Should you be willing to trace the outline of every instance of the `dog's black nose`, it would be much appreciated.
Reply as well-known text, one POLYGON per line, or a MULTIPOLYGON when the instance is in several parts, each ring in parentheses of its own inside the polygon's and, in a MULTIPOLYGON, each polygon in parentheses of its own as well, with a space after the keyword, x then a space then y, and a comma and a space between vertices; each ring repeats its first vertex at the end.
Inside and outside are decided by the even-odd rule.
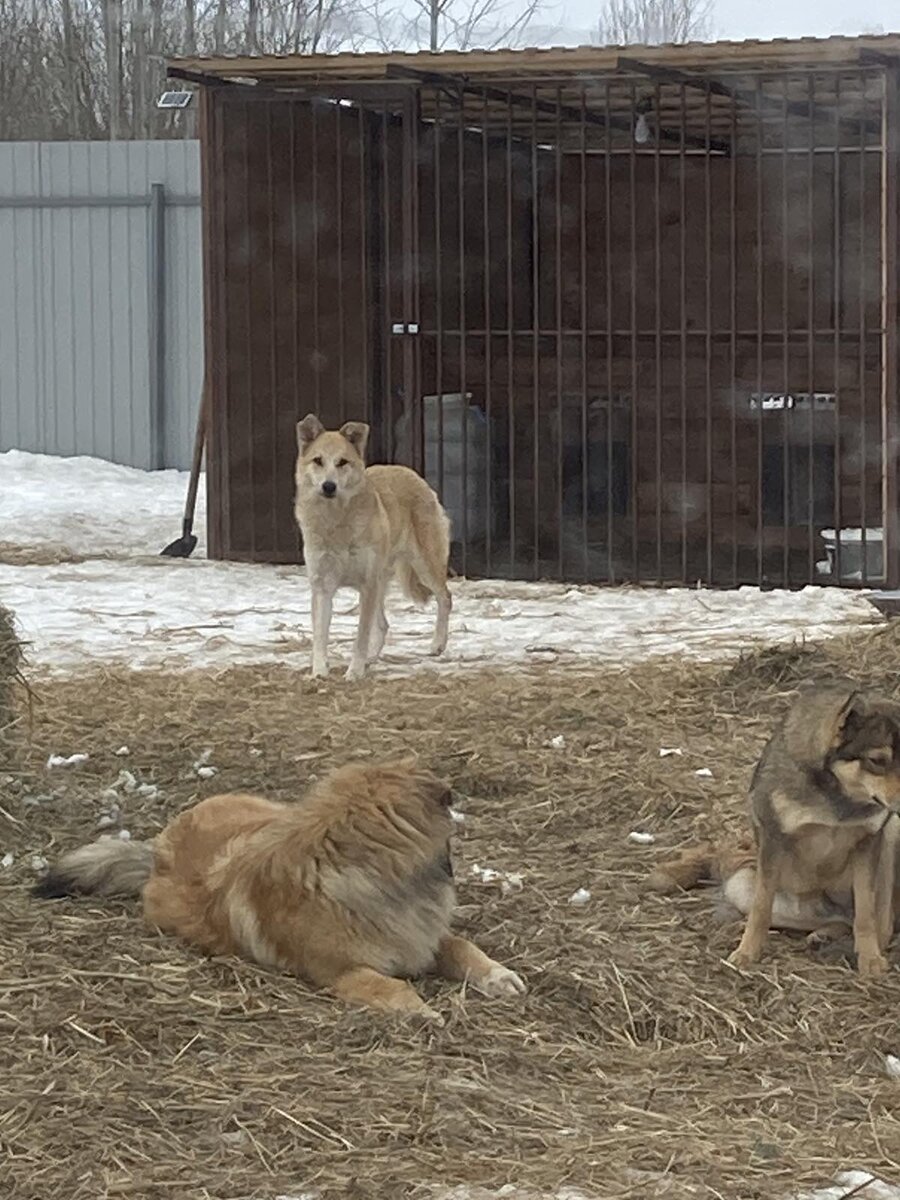
POLYGON ((325 496, 330 497, 336 493, 337 487, 336 482, 329 480, 322 483, 322 491, 325 496))

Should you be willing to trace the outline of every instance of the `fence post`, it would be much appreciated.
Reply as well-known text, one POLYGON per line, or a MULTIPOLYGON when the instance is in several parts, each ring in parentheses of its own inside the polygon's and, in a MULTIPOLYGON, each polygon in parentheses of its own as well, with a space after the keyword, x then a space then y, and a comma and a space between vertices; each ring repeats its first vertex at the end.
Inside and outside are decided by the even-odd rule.
POLYGON ((148 251, 149 267, 148 275, 149 285, 149 390, 150 412, 150 469, 163 469, 166 465, 165 329, 165 223, 166 201, 164 183, 151 183, 150 195, 148 251))

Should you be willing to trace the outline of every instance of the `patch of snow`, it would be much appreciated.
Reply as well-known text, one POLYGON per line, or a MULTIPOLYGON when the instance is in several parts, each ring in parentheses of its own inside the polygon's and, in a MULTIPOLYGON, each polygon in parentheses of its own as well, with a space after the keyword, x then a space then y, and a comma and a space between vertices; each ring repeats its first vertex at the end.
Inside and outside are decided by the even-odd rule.
POLYGON ((203 779, 208 779, 213 777, 217 773, 217 769, 212 766, 201 766, 196 768, 196 772, 197 776, 203 779))
POLYGON ((591 899, 591 894, 590 890, 580 886, 568 899, 569 905, 576 906, 585 906, 591 899))
POLYGON ((628 836, 628 840, 633 843, 641 845, 652 845, 655 841, 655 835, 647 832, 637 831, 631 831, 628 836))
POLYGON ((131 840, 131 833, 127 830, 123 829, 118 832, 118 837, 120 841, 126 842, 131 840))
POLYGON ((659 758, 665 758, 675 756, 682 756, 684 751, 680 748, 660 748, 659 753, 659 758))
POLYGON ((713 773, 711 769, 705 767, 697 770, 693 773, 698 777, 705 778, 713 778, 713 773))
POLYGON ((120 757, 126 757, 130 755, 130 750, 127 745, 123 745, 114 751, 114 755, 120 757))
POLYGON ((66 767, 78 765, 89 760, 89 755, 85 753, 75 753, 68 756, 63 756, 52 754, 48 757, 46 764, 46 769, 51 769, 59 767, 66 767))
POLYGON ((0 860, 0 867, 6 869, 13 865, 15 858, 12 852, 6 852, 0 860))
POLYGON ((503 895, 522 890, 524 879, 523 872, 506 872, 487 867, 482 867, 476 863, 471 866, 470 873, 481 882, 487 884, 500 882, 501 894, 503 895))
MULTIPOLYGON (((159 555, 164 546, 180 536, 189 472, 170 470, 148 472, 88 457, 58 457, 11 450, 0 454, 0 559, 4 547, 49 551, 57 558, 122 558, 159 555)), ((193 556, 205 556, 205 477, 199 489, 194 531, 199 539, 193 556)))
POLYGON ((566 744, 565 737, 562 735, 557 735, 549 740, 548 745, 550 748, 561 750, 565 748, 566 744))
POLYGON ((892 1054, 887 1054, 885 1057, 885 1070, 890 1079, 900 1080, 900 1058, 892 1054))
POLYGON ((449 808, 449 814, 453 822, 461 824, 464 823, 466 819, 465 814, 454 808, 449 808))
MULTIPOLYGON (((159 558, 159 551, 180 532, 187 473, 142 471, 84 458, 61 459, 12 451, 0 455, 0 596, 17 617, 33 675, 70 674, 99 665, 119 664, 137 669, 218 668, 247 663, 281 663, 307 673, 310 664, 311 596, 303 568, 206 561, 199 547, 188 560, 159 558), (58 561, 28 564, 27 551, 50 548, 58 561), (5 547, 24 552, 4 558, 5 547)), ((451 583, 454 605, 448 649, 440 660, 426 655, 434 624, 434 609, 418 610, 394 590, 388 599, 389 641, 372 676, 534 664, 536 648, 564 666, 635 662, 663 654, 710 660, 733 656, 752 645, 820 639, 883 620, 859 591, 810 586, 801 591, 599 588, 547 583, 455 580, 451 583)), ((335 676, 348 661, 357 625, 356 595, 344 591, 338 595, 332 627, 331 651, 335 676)), ((196 531, 203 540, 203 507, 197 513, 196 531)))
POLYGON ((30 864, 33 871, 38 872, 45 870, 48 866, 48 862, 42 855, 36 854, 30 858, 30 864))
POLYGON ((846 1200, 851 1196, 856 1200, 900 1200, 900 1185, 889 1183, 867 1172, 858 1170, 847 1170, 836 1175, 833 1184, 812 1191, 793 1194, 788 1200, 846 1200))

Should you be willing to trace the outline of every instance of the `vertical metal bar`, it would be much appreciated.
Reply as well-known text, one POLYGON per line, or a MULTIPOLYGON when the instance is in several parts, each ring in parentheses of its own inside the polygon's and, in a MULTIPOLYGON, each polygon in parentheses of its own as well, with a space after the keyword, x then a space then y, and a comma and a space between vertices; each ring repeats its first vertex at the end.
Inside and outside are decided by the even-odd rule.
MULTIPOLYGON (((814 448, 815 444, 816 342, 815 335, 816 319, 815 296, 816 262, 815 229, 815 200, 816 190, 814 185, 816 133, 815 123, 810 116, 808 120, 807 173, 807 233, 808 257, 807 337, 808 379, 807 390, 811 400, 807 445, 809 461, 807 499, 809 519, 807 545, 807 581, 810 585, 816 582, 815 524, 815 469, 814 448)), ((807 85, 807 96, 810 115, 815 112, 816 76, 809 75, 807 85)))
POLYGON ((417 420, 416 466, 425 475, 425 416, 422 398, 421 335, 420 205, 419 190, 420 174, 419 167, 420 159, 419 136, 421 125, 421 89, 417 87, 409 100, 404 113, 404 120, 409 126, 407 145, 408 149, 407 188, 409 195, 409 227, 406 238, 407 250, 407 269, 410 293, 410 315, 403 318, 415 325, 416 332, 406 339, 408 360, 408 374, 417 420))
MULTIPOLYGON (((788 163, 789 115, 789 77, 782 80, 781 179, 782 205, 781 219, 782 233, 781 259, 782 263, 782 348, 783 392, 786 398, 790 393, 789 296, 789 266, 791 259, 789 232, 788 163)), ((786 399, 782 415, 783 445, 782 467, 783 471, 783 510, 782 581, 785 588, 790 586, 791 499, 795 474, 793 470, 794 450, 790 426, 797 418, 789 407, 786 399)))
POLYGON ((393 244, 392 233, 393 221, 391 193, 392 164, 390 160, 389 116, 386 104, 381 113, 380 147, 381 157, 380 183, 381 187, 381 202, 376 218, 381 241, 380 287, 381 297, 382 335, 386 341, 382 362, 383 378, 381 422, 384 440, 383 450, 388 463, 395 463, 394 390, 394 362, 397 340, 392 330, 395 314, 393 244))
MULTIPOLYGON (((251 250, 246 257, 247 266, 244 278, 245 363, 245 385, 250 403, 245 402, 245 411, 247 415, 247 433, 244 451, 248 465, 249 483, 249 497, 241 497, 241 507, 244 514, 249 509, 249 544, 250 561, 256 561, 257 499, 255 460, 255 416, 253 399, 255 395, 255 360, 253 352, 253 306, 251 293, 254 262, 254 256, 251 250)), ((243 106, 244 125, 243 226, 249 238, 254 227, 250 211, 251 171, 251 114, 254 110, 250 103, 243 106)))
POLYGON ((335 208, 336 236, 336 262, 338 375, 339 406, 341 423, 347 420, 345 364, 344 287, 344 264, 343 259, 344 249, 343 226, 344 221, 343 200, 343 157, 345 141, 343 131, 345 107, 339 104, 333 104, 335 124, 335 208))
POLYGON ((841 391, 842 317, 841 310, 842 288, 842 239, 841 162, 840 141, 841 79, 839 75, 835 78, 835 101, 833 127, 834 150, 833 159, 833 308, 833 374, 835 398, 834 505, 836 543, 835 548, 835 567, 838 583, 842 578, 842 545, 841 530, 843 522, 842 506, 842 402, 841 391))
POLYGON ((898 530, 898 359, 898 205, 900 199, 900 70, 893 65, 885 70, 882 127, 882 368, 881 415, 883 450, 882 472, 883 544, 885 583, 890 588, 900 587, 900 544, 898 530))
MULTIPOLYGON (((653 217, 654 221, 654 286, 655 298, 656 436, 655 444, 656 456, 656 569, 657 583, 661 585, 664 577, 662 550, 662 492, 663 460, 662 447, 663 425, 662 415, 663 395, 662 379, 663 375, 662 336, 662 257, 661 234, 661 174, 660 141, 658 131, 654 139, 653 163, 654 167, 653 217)), ((658 126, 660 119, 660 88, 658 84, 654 90, 654 110, 658 126)))
POLYGON ((868 468, 868 417, 866 359, 866 332, 867 324, 866 299, 868 276, 866 204, 866 190, 865 186, 866 166, 867 85, 869 76, 861 71, 859 78, 861 93, 858 154, 859 180, 857 199, 859 207, 859 248, 857 269, 858 281, 858 360, 860 447, 861 479, 860 486, 861 502, 862 558, 862 584, 867 587, 869 580, 867 545, 867 535, 869 520, 868 487, 869 483, 868 468))
MULTIPOLYGON (((269 406, 271 469, 269 482, 269 500, 267 517, 272 523, 272 538, 271 549, 277 559, 280 546, 281 513, 279 501, 280 483, 280 472, 278 468, 279 446, 278 330, 276 316, 278 309, 278 295, 275 265, 277 261, 275 232, 276 210, 274 201, 275 189, 272 148, 273 104, 265 104, 266 126, 266 184, 269 201, 267 208, 268 227, 269 319, 269 383, 268 396, 269 406)), ((296 524, 291 520, 289 528, 296 524)))
POLYGON ((712 330, 712 281, 713 269, 712 236, 711 128, 712 114, 712 93, 707 85, 705 100, 706 149, 704 160, 705 208, 705 388, 706 414, 706 583, 712 585, 713 579, 714 496, 713 483, 713 429, 712 406, 712 365, 713 353, 712 330))
MULTIPOLYGON (((605 157, 604 234, 605 250, 604 269, 606 289, 606 403, 605 414, 606 438, 606 478, 607 528, 606 532, 607 582, 614 583, 616 574, 613 553, 614 519, 613 482, 613 446, 615 409, 613 360, 614 350, 612 243, 612 132, 610 120, 610 86, 607 79, 604 96, 605 136, 605 157)), ((583 339, 583 379, 587 381, 587 338, 586 333, 583 339)), ((583 307, 585 326, 588 320, 586 301, 583 307)), ((582 271, 586 287, 586 253, 582 271)), ((587 493, 585 488, 584 505, 587 511, 587 493)))
MULTIPOLYGON (((729 239, 730 346, 731 405, 730 424, 731 512, 732 539, 732 583, 736 588, 740 582, 738 544, 738 484, 737 461, 737 409, 739 397, 737 387, 737 343, 738 321, 737 288, 737 203, 738 199, 737 176, 737 155, 733 150, 729 160, 729 204, 730 214, 729 239)), ((737 146, 738 128, 737 101, 733 99, 731 109, 731 143, 733 148, 737 146)))
POLYGON ((413 99, 407 95, 404 99, 401 112, 400 215, 401 241, 400 253, 401 287, 401 320, 405 328, 400 343, 402 366, 402 391, 404 408, 403 417, 408 419, 407 428, 410 434, 412 467, 417 470, 422 471, 422 438, 420 405, 415 390, 415 376, 414 353, 417 340, 409 333, 408 325, 415 320, 414 311, 414 191, 413 99))
POLYGON ((538 97, 536 84, 532 90, 531 137, 532 259, 532 452, 533 474, 533 578, 538 579, 540 572, 540 410, 540 276, 540 241, 539 218, 540 206, 538 176, 537 147, 538 140, 537 105, 538 97))
MULTIPOLYGON (((581 411, 580 415, 581 468, 582 577, 586 582, 589 578, 588 529, 588 480, 589 458, 588 393, 588 325, 589 321, 587 299, 587 104, 584 84, 582 84, 580 102, 579 147, 579 236, 580 346, 581 411)), ((604 263, 605 275, 610 275, 608 260, 604 263)), ((609 159, 607 155, 605 166, 608 181, 609 159)), ((607 561, 609 565, 609 544, 607 550, 607 561)), ((607 499, 609 502, 609 485, 607 485, 607 499)), ((605 89, 608 96, 608 82, 605 89)), ((607 302, 607 323, 609 317, 607 302)))
POLYGON ((151 183, 150 191, 148 252, 149 256, 149 286, 148 309, 149 341, 150 454, 151 469, 163 469, 166 465, 166 405, 165 382, 166 349, 165 328, 166 323, 165 202, 165 189, 163 183, 151 183))
MULTIPOLYGON (((682 582, 687 583, 688 577, 687 494, 688 446, 687 397, 687 283, 687 164, 685 140, 686 136, 686 86, 682 84, 680 90, 680 136, 678 152, 679 173, 679 292, 680 356, 680 465, 681 469, 680 524, 680 573, 682 582)), ((657 479, 657 488, 661 488, 661 481, 657 479)))
MULTIPOLYGON (((292 308, 291 353, 293 366, 292 379, 292 394, 294 401, 293 417, 295 422, 303 416, 297 408, 301 395, 299 372, 300 359, 298 342, 300 326, 299 313, 300 281, 300 257, 298 223, 299 206, 297 199, 296 111, 300 101, 292 99, 289 105, 288 130, 290 139, 289 160, 289 191, 291 244, 291 304, 292 308)), ((296 520, 294 524, 294 540, 298 561, 302 561, 302 540, 296 520)))
POLYGON ((376 309, 373 300, 369 267, 369 245, 367 211, 367 181, 370 167, 367 133, 367 115, 361 104, 357 109, 357 135, 359 150, 359 237, 360 253, 359 276, 363 300, 359 308, 361 319, 360 342, 363 400, 363 420, 372 424, 372 395, 374 379, 374 364, 370 358, 369 327, 371 315, 376 309))
POLYGON ((465 201, 466 185, 465 158, 465 93, 461 90, 459 94, 458 119, 458 153, 457 168, 458 222, 459 313, 460 378, 462 413, 461 428, 461 480, 463 528, 461 566, 463 574, 467 573, 469 544, 468 479, 468 409, 467 352, 468 348, 466 278, 466 205, 465 201))
POLYGON ((319 243, 319 199, 318 176, 319 171, 318 128, 319 105, 313 100, 310 105, 311 141, 311 176, 312 250, 313 264, 312 268, 313 316, 313 340, 314 344, 313 363, 315 412, 319 414, 321 402, 321 365, 322 359, 320 346, 320 278, 319 243))
MULTIPOLYGON (((629 139, 629 191, 627 200, 630 222, 630 285, 631 383, 631 461, 633 582, 641 582, 641 569, 639 547, 640 528, 639 515, 639 428, 638 415, 640 405, 638 371, 637 290, 638 284, 637 253, 637 201, 636 156, 634 136, 629 139)), ((633 114, 636 108, 636 90, 633 84, 631 90, 631 109, 633 114)))
MULTIPOLYGON (((443 188, 441 176, 443 131, 442 124, 442 91, 435 90, 435 119, 432 129, 434 144, 433 150, 434 164, 434 207, 435 301, 436 332, 435 343, 436 363, 435 378, 437 420, 437 449, 438 487, 439 495, 443 498, 445 491, 444 418, 443 405, 444 325, 443 222, 442 218, 443 210, 442 202, 443 188)), ((455 539, 461 531, 453 530, 451 536, 455 539)))
POLYGON ((486 440, 486 456, 484 490, 485 512, 485 572, 488 577, 493 576, 492 559, 493 466, 494 438, 492 381, 493 369, 493 324, 491 286, 494 261, 491 242, 490 200, 490 161, 488 131, 491 116, 487 91, 483 94, 482 119, 482 185, 483 191, 484 293, 484 325, 485 337, 484 348, 486 440))
POLYGON ((513 103, 511 95, 507 101, 506 140, 506 311, 507 337, 507 426, 508 460, 509 546, 509 576, 515 576, 515 560, 517 535, 516 520, 516 414, 514 397, 515 325, 516 316, 513 268, 514 249, 513 242, 513 201, 514 183, 513 160, 513 103))
POLYGON ((761 587, 764 581, 763 463, 764 415, 762 400, 763 386, 764 275, 763 216, 763 147, 762 80, 757 76, 756 87, 756 158, 755 162, 756 188, 756 318, 757 364, 756 380, 757 408, 757 585, 761 587))
MULTIPOLYGON (((554 203, 555 235, 555 309, 556 341, 556 379, 558 428, 556 473, 557 477, 557 503, 558 577, 564 579, 564 545, 565 539, 563 505, 563 451, 565 431, 565 417, 563 399, 563 357, 564 349, 562 329, 562 195, 561 118, 562 96, 561 89, 557 86, 556 93, 555 146, 554 167, 555 188, 554 203)), ((582 462, 587 456, 587 446, 582 445, 582 462)))

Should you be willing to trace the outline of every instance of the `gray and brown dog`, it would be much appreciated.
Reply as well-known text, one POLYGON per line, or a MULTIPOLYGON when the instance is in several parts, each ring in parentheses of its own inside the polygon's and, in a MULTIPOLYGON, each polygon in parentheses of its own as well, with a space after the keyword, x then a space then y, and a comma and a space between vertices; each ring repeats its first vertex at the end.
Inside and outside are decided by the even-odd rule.
POLYGON ((852 681, 840 679, 804 687, 780 728, 766 745, 749 789, 753 842, 701 845, 656 868, 646 884, 649 891, 670 892, 706 881, 718 883, 726 900, 748 918, 740 943, 728 960, 738 967, 759 961, 771 928, 806 932, 812 941, 822 941, 853 929, 859 973, 874 977, 887 971, 886 951, 900 910, 900 877, 897 870, 900 841, 900 705, 880 694, 859 689, 852 681))

